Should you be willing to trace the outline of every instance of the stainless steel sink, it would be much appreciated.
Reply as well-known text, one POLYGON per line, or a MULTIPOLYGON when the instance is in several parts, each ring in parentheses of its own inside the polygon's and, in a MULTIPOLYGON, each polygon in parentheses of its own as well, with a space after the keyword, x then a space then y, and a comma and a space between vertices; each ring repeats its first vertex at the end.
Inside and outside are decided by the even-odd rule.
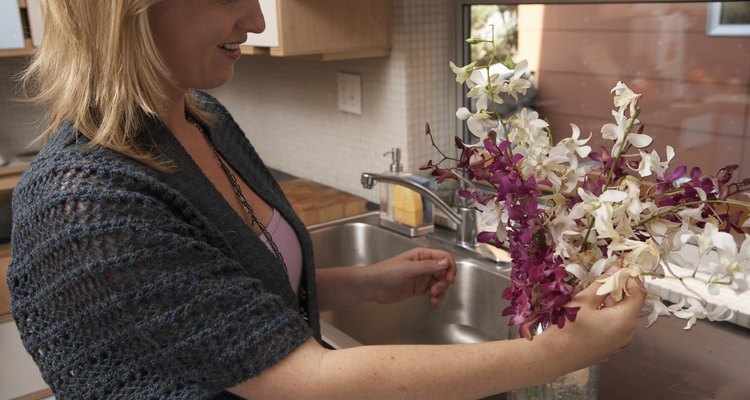
MULTIPOLYGON (((415 297, 405 301, 387 305, 367 303, 321 314, 325 337, 333 347, 346 347, 358 344, 434 344, 473 343, 507 338, 507 318, 500 317, 502 309, 501 292, 509 283, 507 275, 502 273, 503 269, 492 264, 476 259, 460 249, 446 249, 456 256, 458 270, 456 282, 449 290, 443 304, 436 308, 431 307, 426 296, 415 297)), ((426 238, 408 238, 381 228, 371 222, 372 218, 365 217, 358 220, 315 227, 311 228, 317 268, 324 268, 353 265, 368 265, 399 254, 411 248, 422 246, 442 248, 443 243, 426 238)))

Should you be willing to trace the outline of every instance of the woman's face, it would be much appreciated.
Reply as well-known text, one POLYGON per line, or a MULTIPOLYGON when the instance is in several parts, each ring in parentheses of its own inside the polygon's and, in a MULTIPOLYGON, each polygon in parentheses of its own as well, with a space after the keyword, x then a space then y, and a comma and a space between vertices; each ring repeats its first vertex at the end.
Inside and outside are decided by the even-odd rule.
POLYGON ((260 33, 265 29, 265 23, 258 0, 163 0, 149 9, 149 21, 155 43, 168 69, 172 74, 179 90, 192 89, 205 89, 217 87, 227 82, 233 76, 234 64, 240 57, 239 44, 246 42, 247 32, 260 33))

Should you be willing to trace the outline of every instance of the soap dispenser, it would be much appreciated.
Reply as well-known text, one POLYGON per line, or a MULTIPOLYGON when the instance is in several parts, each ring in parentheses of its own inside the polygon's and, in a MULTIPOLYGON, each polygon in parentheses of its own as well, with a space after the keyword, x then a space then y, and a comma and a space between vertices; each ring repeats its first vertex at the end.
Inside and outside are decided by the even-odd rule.
MULTIPOLYGON (((380 225, 412 237, 420 236, 432 231, 433 227, 432 210, 432 204, 426 201, 420 194, 405 186, 382 183, 380 190, 380 225)), ((416 176, 403 171, 403 167, 401 163, 401 153, 399 148, 393 148, 384 154, 384 156, 391 155, 392 162, 388 171, 383 174, 388 175, 393 175, 402 177, 420 185, 427 187, 429 183, 428 179, 416 176)))

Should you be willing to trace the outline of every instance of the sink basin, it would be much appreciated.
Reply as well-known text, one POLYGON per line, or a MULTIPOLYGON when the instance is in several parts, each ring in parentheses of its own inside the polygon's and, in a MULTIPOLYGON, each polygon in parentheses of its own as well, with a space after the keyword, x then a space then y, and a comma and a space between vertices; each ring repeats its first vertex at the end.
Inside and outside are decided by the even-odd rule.
MULTIPOLYGON (((358 344, 374 345, 379 344, 443 344, 474 343, 508 338, 507 318, 500 315, 504 306, 500 295, 510 281, 499 267, 474 258, 458 249, 446 249, 456 257, 458 270, 456 281, 450 288, 443 303, 437 308, 432 307, 427 296, 419 296, 400 302, 386 305, 366 303, 334 311, 321 313, 324 333, 327 329, 345 334, 344 344, 330 343, 333 347, 346 347, 358 344)), ((425 238, 412 239, 391 232, 371 223, 349 222, 311 228, 317 268, 357 265, 368 265, 399 254, 412 248, 422 246, 440 248, 442 243, 425 238)))

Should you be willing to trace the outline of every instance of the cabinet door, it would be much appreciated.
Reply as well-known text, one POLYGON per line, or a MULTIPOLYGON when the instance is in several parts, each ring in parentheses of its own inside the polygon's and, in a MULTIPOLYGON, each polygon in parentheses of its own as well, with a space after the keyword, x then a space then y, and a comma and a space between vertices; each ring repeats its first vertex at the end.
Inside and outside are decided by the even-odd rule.
POLYGON ((246 45, 260 47, 279 47, 279 41, 278 17, 277 8, 277 0, 260 0, 259 3, 264 16, 266 28, 261 34, 248 33, 248 39, 244 44, 246 45))
POLYGON ((40 0, 26 0, 27 6, 27 13, 29 21, 30 31, 32 42, 34 47, 38 47, 41 41, 43 34, 43 23, 40 0))
POLYGON ((19 5, 17 0, 0 0, 0 50, 17 49, 23 49, 25 45, 19 5))

